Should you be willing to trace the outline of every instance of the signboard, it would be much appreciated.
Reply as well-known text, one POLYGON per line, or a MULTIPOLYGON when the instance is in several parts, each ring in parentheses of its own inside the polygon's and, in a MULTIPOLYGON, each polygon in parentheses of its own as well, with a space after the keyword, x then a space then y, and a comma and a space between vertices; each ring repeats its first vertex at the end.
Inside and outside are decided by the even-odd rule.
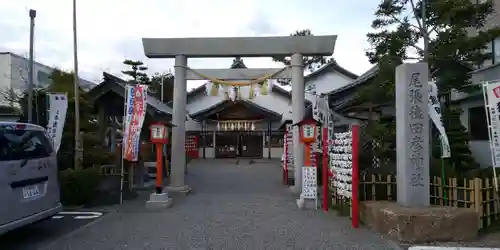
POLYGON ((305 166, 303 167, 302 168, 302 198, 307 199, 317 199, 317 168, 315 167, 305 166))
POLYGON ((485 104, 490 119, 487 119, 488 123, 490 144, 492 157, 492 163, 493 167, 500 167, 500 82, 495 82, 491 83, 487 83, 485 86, 486 93, 485 104))

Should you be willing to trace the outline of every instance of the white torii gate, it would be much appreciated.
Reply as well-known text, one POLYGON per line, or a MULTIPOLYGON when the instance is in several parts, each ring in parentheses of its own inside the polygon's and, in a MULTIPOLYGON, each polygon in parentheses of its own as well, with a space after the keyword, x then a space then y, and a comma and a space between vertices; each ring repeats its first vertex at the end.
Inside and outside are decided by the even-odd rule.
MULTIPOLYGON (((185 124, 186 114, 187 80, 205 80, 199 75, 187 70, 187 58, 211 58, 234 57, 286 57, 291 56, 291 70, 286 69, 272 78, 292 79, 292 114, 293 122, 296 123, 303 119, 305 114, 304 69, 302 56, 332 56, 337 36, 330 36, 296 36, 274 37, 232 37, 210 38, 142 38, 145 55, 149 58, 175 58, 175 75, 173 99, 173 122, 172 141, 171 171, 171 181, 167 190, 172 191, 186 192, 190 190, 185 183, 184 173, 185 159, 185 124)), ((230 79, 253 80, 281 69, 193 69, 195 71, 217 79, 230 79)), ((292 190, 297 194, 301 193, 301 170, 304 160, 304 146, 300 143, 298 127, 293 131, 293 152, 296 164, 294 174, 295 184, 292 190)))

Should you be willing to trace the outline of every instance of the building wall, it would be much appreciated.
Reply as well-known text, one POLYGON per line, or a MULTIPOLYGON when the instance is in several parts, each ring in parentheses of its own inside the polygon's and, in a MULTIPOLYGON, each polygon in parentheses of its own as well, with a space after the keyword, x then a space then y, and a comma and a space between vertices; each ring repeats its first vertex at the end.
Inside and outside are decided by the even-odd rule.
MULTIPOLYGON (((7 91, 10 87, 12 74, 10 68, 11 70, 10 64, 11 66, 11 58, 9 54, 4 54, 0 53, 0 91, 3 92, 7 91)), ((6 101, 3 95, 0 95, 0 105, 10 105, 6 101)))
MULTIPOLYGON (((471 140, 469 145, 473 156, 479 164, 483 167, 487 167, 492 165, 491 154, 490 148, 488 140, 471 140)), ((473 101, 464 101, 460 103, 460 106, 463 111, 462 116, 461 114, 460 120, 463 126, 467 129, 469 129, 469 108, 476 107, 484 107, 484 102, 481 100, 477 100, 473 101)))
POLYGON ((354 80, 350 78, 335 71, 330 71, 323 74, 317 76, 311 79, 306 81, 305 86, 306 84, 306 99, 314 103, 316 99, 316 95, 323 93, 327 93, 333 90, 341 87, 350 83, 354 80))
MULTIPOLYGON (((0 53, 0 91, 6 91, 12 88, 18 95, 22 94, 27 88, 29 69, 29 60, 21 56, 10 53, 0 53)), ((52 83, 51 79, 48 77, 53 73, 54 68, 35 62, 34 65, 34 84, 35 88, 42 88, 46 87, 52 83)), ((95 85, 91 82, 80 78, 80 85, 83 89, 88 90, 95 85)), ((0 103, 6 100, 0 96, 0 103)))
MULTIPOLYGON (((291 101, 286 97, 270 91, 269 95, 264 95, 258 96, 251 100, 253 102, 260 106, 273 111, 282 115, 282 120, 273 122, 271 125, 271 130, 277 130, 282 125, 284 121, 291 119, 291 101)), ((188 113, 192 114, 210 107, 225 100, 223 95, 221 93, 217 96, 207 96, 206 94, 202 94, 195 97, 187 104, 188 113)), ((186 131, 201 131, 202 127, 201 123, 188 117, 186 124, 186 131)), ((265 134, 268 130, 268 125, 267 121, 255 123, 255 131, 263 131, 263 144, 266 140, 265 134)), ((207 158, 211 158, 215 157, 215 147, 205 147, 205 155, 207 158)), ((282 148, 271 148, 271 158, 281 158, 282 148)), ((243 99, 248 100, 249 92, 249 87, 241 87, 241 95, 243 99)), ((214 132, 217 131, 217 123, 212 122, 207 124, 206 131, 214 132)), ((269 149, 263 145, 263 157, 267 159, 268 155, 269 149)), ((199 156, 203 158, 203 148, 199 148, 199 156)), ((216 145, 215 133, 210 133, 214 136, 213 140, 216 145)))
MULTIPOLYGON (((251 100, 251 101, 260 106, 278 113, 282 115, 282 121, 288 120, 292 119, 291 112, 292 108, 291 104, 291 100, 286 97, 275 93, 270 91, 269 95, 262 96, 258 96, 251 100)), ((223 95, 221 93, 217 96, 209 96, 205 95, 201 95, 195 98, 187 104, 188 113, 192 114, 210 107, 225 100, 223 95)), ((201 124, 189 118, 186 122, 186 131, 201 131, 201 124)), ((242 87, 241 92, 242 98, 247 100, 249 95, 249 87, 242 87)), ((211 131, 216 131, 216 124, 210 124, 208 130, 211 131)), ((267 132, 267 122, 264 127, 267 132)), ((279 126, 274 124, 273 126, 279 126)))

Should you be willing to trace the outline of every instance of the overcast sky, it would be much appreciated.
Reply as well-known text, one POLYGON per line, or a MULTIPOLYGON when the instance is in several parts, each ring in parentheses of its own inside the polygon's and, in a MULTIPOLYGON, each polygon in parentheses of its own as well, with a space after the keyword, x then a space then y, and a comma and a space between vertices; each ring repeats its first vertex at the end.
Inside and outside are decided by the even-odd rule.
MULTIPOLYGON (((360 74, 369 69, 370 65, 364 53, 368 46, 365 34, 370 31, 370 23, 379 0, 204 0, 78 0, 78 50, 80 74, 88 80, 99 82, 103 71, 119 75, 123 68, 122 62, 125 58, 144 61, 152 72, 173 70, 173 59, 148 59, 143 56, 141 37, 203 37, 248 36, 279 36, 288 35, 298 29, 310 28, 315 35, 338 35, 334 56, 340 65, 355 73, 360 74)), ((29 9, 37 9, 35 41, 35 60, 47 65, 72 70, 73 66, 72 41, 72 0, 1 0, 0 17, 0 51, 8 51, 26 56, 29 49, 29 9)), ((194 68, 228 68, 233 59, 190 59, 188 64, 194 68)), ((278 66, 270 58, 245 59, 246 66, 262 68, 278 66)), ((189 88, 196 87, 191 82, 189 88)))

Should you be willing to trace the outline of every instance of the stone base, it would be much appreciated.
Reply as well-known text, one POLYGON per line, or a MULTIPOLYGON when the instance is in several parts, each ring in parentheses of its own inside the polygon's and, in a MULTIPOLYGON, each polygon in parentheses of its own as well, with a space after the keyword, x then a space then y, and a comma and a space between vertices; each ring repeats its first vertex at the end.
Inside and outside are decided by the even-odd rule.
POLYGON ((301 191, 301 186, 293 185, 289 187, 290 192, 295 195, 300 195, 301 191))
POLYGON ((317 209, 316 202, 315 200, 311 199, 303 199, 302 197, 298 199, 297 198, 296 202, 299 209, 317 209))
POLYGON ((426 208, 412 208, 402 207, 397 202, 378 201, 360 202, 360 218, 363 223, 378 233, 384 234, 395 240, 406 243, 423 243, 437 241, 467 241, 476 239, 478 235, 479 215, 472 209, 464 208, 442 207, 433 206, 426 208))
POLYGON ((167 193, 163 193, 159 194, 155 193, 153 193, 150 195, 150 199, 146 204, 146 208, 151 209, 164 209, 168 208, 172 206, 172 198, 169 198, 167 193))
POLYGON ((167 192, 171 192, 176 194, 187 195, 190 193, 191 193, 192 189, 188 186, 186 185, 182 185, 184 186, 169 186, 165 187, 165 189, 167 192))

